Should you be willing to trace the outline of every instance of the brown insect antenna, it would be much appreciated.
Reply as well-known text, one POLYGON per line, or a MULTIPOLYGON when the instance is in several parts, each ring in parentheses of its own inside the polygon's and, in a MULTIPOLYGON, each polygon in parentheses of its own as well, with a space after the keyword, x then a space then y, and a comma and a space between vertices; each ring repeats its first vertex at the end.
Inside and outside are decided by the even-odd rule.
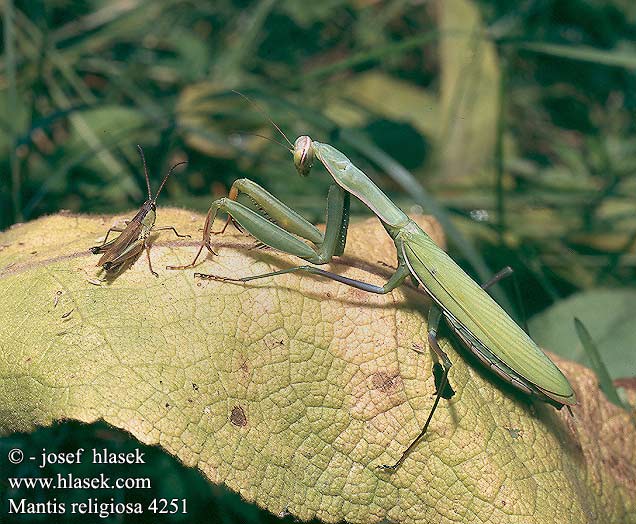
POLYGON ((137 143, 137 147, 140 153, 143 165, 146 182, 147 183, 148 197, 149 200, 152 200, 151 190, 149 178, 146 161, 144 153, 142 147, 138 144, 137 143))
POLYGON ((168 172, 164 177, 157 191, 153 200, 155 203, 157 199, 167 180, 174 170, 174 169, 180 165, 187 164, 187 161, 182 161, 173 165, 168 172))
POLYGON ((282 130, 273 120, 269 115, 261 106, 251 99, 246 95, 236 90, 231 91, 242 97, 248 102, 252 105, 264 116, 265 116, 275 129, 282 135, 285 140, 289 145, 292 151, 294 150, 294 146, 282 130))

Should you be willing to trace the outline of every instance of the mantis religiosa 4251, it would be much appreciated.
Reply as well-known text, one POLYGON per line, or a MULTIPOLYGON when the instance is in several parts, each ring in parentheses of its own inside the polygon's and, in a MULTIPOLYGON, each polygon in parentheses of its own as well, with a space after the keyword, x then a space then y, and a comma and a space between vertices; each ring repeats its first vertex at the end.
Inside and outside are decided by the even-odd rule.
POLYGON ((422 430, 393 465, 381 465, 380 469, 394 471, 401 465, 426 432, 446 386, 451 362, 438 343, 437 336, 439 321, 443 317, 462 343, 496 374, 523 392, 559 408, 576 404, 576 396, 568 380, 554 363, 490 296, 461 269, 446 252, 439 248, 425 232, 396 205, 357 167, 342 153, 330 145, 314 141, 308 136, 301 136, 292 144, 276 124, 272 123, 290 145, 296 169, 301 176, 308 175, 316 158, 321 162, 333 179, 328 195, 326 228, 324 233, 257 184, 247 179, 234 181, 228 197, 213 201, 205 222, 202 241, 193 262, 183 266, 168 266, 169 269, 184 269, 194 266, 204 247, 214 254, 210 242, 213 222, 219 211, 229 215, 222 232, 232 219, 262 243, 277 250, 294 255, 312 264, 324 264, 344 252, 349 219, 350 194, 359 199, 375 214, 395 243, 398 267, 383 287, 349 278, 308 265, 240 278, 229 278, 196 273, 196 277, 231 282, 242 282, 294 272, 312 273, 372 293, 385 294, 404 283, 407 276, 423 287, 433 300, 428 323, 428 342, 443 364, 443 372, 432 407, 422 430), (248 195, 255 206, 249 207, 236 200, 240 192, 248 195))

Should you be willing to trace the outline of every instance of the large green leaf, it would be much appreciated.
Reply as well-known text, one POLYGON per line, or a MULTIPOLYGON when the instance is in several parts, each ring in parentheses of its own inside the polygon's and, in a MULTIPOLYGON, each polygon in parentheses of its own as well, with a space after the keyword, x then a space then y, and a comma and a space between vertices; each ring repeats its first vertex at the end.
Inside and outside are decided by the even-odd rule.
POLYGON ((531 319, 529 323, 530 331, 538 343, 550 348, 562 356, 589 366, 590 362, 576 333, 574 322, 575 317, 580 319, 591 335, 612 378, 636 377, 636 356, 634 352, 636 345, 636 330, 634 330, 634 311, 636 311, 636 289, 598 289, 579 293, 559 302, 531 319))
MULTIPOLYGON (((162 269, 165 264, 190 261, 197 240, 175 240, 166 234, 157 240, 151 254, 160 278, 150 275, 144 257, 114 280, 96 286, 96 257, 85 250, 114 222, 112 217, 93 218, 66 215, 49 217, 15 227, 0 236, 0 433, 26 431, 67 418, 88 422, 102 419, 147 443, 155 443, 190 466, 199 468, 211 482, 222 483, 276 514, 286 511, 304 520, 315 516, 328 522, 445 522, 536 523, 624 522, 636 520, 636 439, 627 414, 604 400, 590 371, 566 360, 558 362, 575 387, 581 406, 573 408, 575 418, 542 404, 537 405, 498 382, 445 340, 441 343, 454 363, 449 378, 457 394, 439 407, 428 434, 395 474, 382 473, 375 466, 395 460, 418 432, 429 411, 435 390, 430 354, 413 351, 426 345, 426 299, 409 286, 385 296, 372 295, 309 276, 290 275, 243 286, 193 280, 193 271, 172 272, 162 269)), ((378 283, 386 279, 395 263, 395 249, 376 220, 353 225, 344 263, 332 264, 333 270, 378 283)), ((226 275, 252 274, 297 261, 255 248, 251 237, 227 235, 213 239, 218 255, 196 269, 226 275)), ((159 209, 159 225, 172 224, 197 236, 203 218, 185 211, 159 209)))

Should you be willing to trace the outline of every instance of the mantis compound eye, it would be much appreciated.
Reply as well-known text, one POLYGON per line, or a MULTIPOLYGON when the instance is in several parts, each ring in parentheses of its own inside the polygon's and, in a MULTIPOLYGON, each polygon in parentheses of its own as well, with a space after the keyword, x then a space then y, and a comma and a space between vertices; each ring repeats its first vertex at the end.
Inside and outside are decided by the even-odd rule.
POLYGON ((314 159, 314 150, 311 138, 305 135, 297 138, 294 144, 294 149, 293 154, 294 164, 298 172, 302 176, 307 176, 313 165, 314 159))

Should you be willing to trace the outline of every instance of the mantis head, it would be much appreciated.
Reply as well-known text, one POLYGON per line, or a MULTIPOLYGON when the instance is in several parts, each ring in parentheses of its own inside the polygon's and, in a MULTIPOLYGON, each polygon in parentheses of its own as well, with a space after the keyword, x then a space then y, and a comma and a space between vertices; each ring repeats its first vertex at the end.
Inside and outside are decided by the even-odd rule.
POLYGON ((312 168, 315 156, 312 140, 309 136, 304 135, 297 138, 294 144, 293 154, 294 164, 298 172, 302 176, 307 176, 312 168))

